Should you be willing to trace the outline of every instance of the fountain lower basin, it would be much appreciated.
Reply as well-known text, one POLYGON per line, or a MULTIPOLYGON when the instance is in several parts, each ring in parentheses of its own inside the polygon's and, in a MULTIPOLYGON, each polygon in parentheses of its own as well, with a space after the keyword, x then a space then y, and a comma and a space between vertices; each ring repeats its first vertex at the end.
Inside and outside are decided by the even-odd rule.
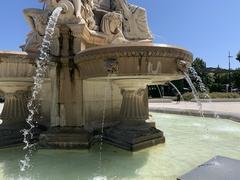
MULTIPOLYGON (((40 138, 40 143, 43 147, 66 148, 90 147, 92 140, 93 134, 100 131, 102 124, 105 129, 104 140, 112 144, 122 148, 134 151, 157 144, 165 142, 163 132, 155 128, 154 123, 149 123, 149 113, 147 100, 148 98, 146 86, 150 84, 169 81, 183 78, 182 68, 179 62, 183 61, 187 64, 190 64, 192 60, 192 54, 184 49, 168 45, 157 45, 142 43, 132 43, 130 44, 110 45, 86 49, 73 57, 64 57, 58 58, 50 64, 47 77, 43 85, 40 96, 40 100, 42 104, 41 111, 44 117, 44 125, 51 129, 47 132, 42 134, 40 138), (106 100, 106 107, 102 106, 106 100), (103 120, 103 112, 106 114, 103 120)), ((18 91, 20 87, 24 90, 29 90, 32 85, 32 78, 35 67, 33 63, 33 59, 25 53, 5 53, 2 54, 0 67, 3 66, 8 68, 3 68, 5 73, 1 72, 0 82, 2 91, 18 91)), ((4 109, 2 117, 6 114, 7 122, 11 122, 10 119, 20 119, 16 117, 10 118, 10 113, 5 113, 4 109)), ((18 112, 17 107, 12 105, 8 106, 3 107, 11 107, 11 112, 18 112)), ((21 109, 24 116, 16 115, 24 120, 26 116, 26 111, 21 109)))
MULTIPOLYGON (((142 43, 132 43, 130 44, 110 45, 86 49, 75 56, 74 61, 80 76, 83 80, 83 90, 83 94, 91 89, 97 89, 92 93, 86 93, 86 104, 92 104, 84 110, 92 114, 98 114, 97 119, 101 119, 99 109, 104 112, 105 110, 107 115, 104 121, 106 128, 104 132, 104 140, 109 143, 122 148, 133 151, 161 143, 165 143, 163 132, 155 128, 153 124, 145 122, 149 120, 148 97, 146 88, 148 84, 153 84, 157 82, 165 82, 180 79, 184 77, 182 69, 179 65, 183 60, 187 64, 192 63, 192 54, 184 49, 168 45, 157 45, 142 43), (103 103, 105 98, 110 106, 104 109, 98 106, 100 98, 103 103), (107 95, 104 95, 104 90, 109 87, 107 95), (84 84, 87 84, 85 90, 84 84), (106 123, 112 123, 110 126, 106 123), (102 95, 101 99, 98 95, 102 95)), ((102 124, 96 125, 96 129, 100 128, 102 124)), ((88 123, 95 122, 89 118, 88 123)))
POLYGON ((240 159, 240 155, 239 151, 240 147, 239 143, 240 133, 240 124, 229 120, 207 118, 204 120, 198 117, 174 115, 155 113, 151 113, 156 121, 157 128, 161 128, 164 132, 167 140, 167 143, 133 153, 129 152, 104 144, 102 154, 102 174, 98 174, 99 153, 99 149, 98 145, 92 147, 90 151, 76 150, 45 150, 41 149, 36 152, 32 159, 32 168, 27 172, 20 172, 18 165, 18 161, 24 154, 21 148, 0 149, 0 179, 88 179, 92 179, 97 176, 105 176, 109 179, 123 179, 146 180, 151 179, 156 180, 160 179, 173 180, 191 170, 206 161, 217 155, 230 157, 236 159, 240 159))

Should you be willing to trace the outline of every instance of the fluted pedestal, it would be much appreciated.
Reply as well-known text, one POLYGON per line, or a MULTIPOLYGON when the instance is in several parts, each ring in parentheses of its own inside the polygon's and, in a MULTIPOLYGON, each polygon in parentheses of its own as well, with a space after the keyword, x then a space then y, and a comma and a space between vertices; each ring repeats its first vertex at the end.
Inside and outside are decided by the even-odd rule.
POLYGON ((142 80, 135 79, 131 80, 118 80, 115 82, 121 89, 121 93, 123 97, 122 100, 121 108, 119 116, 120 120, 120 124, 114 127, 105 130, 104 136, 104 140, 108 143, 130 151, 135 151, 161 143, 165 143, 165 138, 162 131, 157 129, 150 124, 146 123, 149 117, 148 102, 148 96, 147 92, 146 87, 148 80, 142 80))
POLYGON ((4 93, 5 100, 2 112, 1 113, 0 118, 3 122, 0 126, 0 148, 2 147, 6 147, 18 144, 21 144, 23 141, 23 136, 21 132, 22 129, 27 127, 25 120, 26 119, 28 114, 27 105, 27 94, 30 83, 16 82, 12 82, 10 83, 0 83, 0 88, 4 93))
POLYGON ((146 94, 146 89, 128 90, 123 89, 121 93, 122 93, 123 98, 121 106, 120 115, 120 117, 122 121, 122 123, 132 125, 138 125, 143 124, 146 122, 144 121, 148 119, 148 110, 145 102, 144 102, 146 94))
POLYGON ((26 92, 22 91, 20 91, 18 92, 5 94, 5 101, 3 109, 1 114, 0 117, 3 121, 3 125, 11 124, 15 123, 24 122, 28 114, 27 105, 27 101, 26 92))

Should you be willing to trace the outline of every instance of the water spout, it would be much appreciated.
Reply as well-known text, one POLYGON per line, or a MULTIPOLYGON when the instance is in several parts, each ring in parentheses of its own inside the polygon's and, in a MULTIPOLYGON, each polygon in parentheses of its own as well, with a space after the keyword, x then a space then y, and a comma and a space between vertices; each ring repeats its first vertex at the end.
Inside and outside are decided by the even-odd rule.
POLYGON ((38 105, 36 102, 39 94, 42 87, 48 66, 49 61, 48 54, 50 47, 51 42, 57 22, 59 15, 60 17, 61 11, 64 9, 61 7, 57 7, 53 12, 49 19, 45 32, 45 34, 43 38, 42 45, 40 49, 40 53, 39 57, 36 61, 36 73, 34 77, 33 76, 34 84, 32 90, 31 98, 30 99, 27 105, 28 110, 29 114, 26 120, 27 124, 30 126, 29 129, 23 129, 22 131, 24 139, 23 141, 25 145, 23 149, 28 151, 27 152, 23 160, 20 160, 20 169, 21 171, 25 171, 26 169, 30 168, 30 162, 34 145, 33 141, 33 137, 34 137, 33 131, 36 126, 36 121, 34 121, 34 117, 35 115, 38 111, 38 105))

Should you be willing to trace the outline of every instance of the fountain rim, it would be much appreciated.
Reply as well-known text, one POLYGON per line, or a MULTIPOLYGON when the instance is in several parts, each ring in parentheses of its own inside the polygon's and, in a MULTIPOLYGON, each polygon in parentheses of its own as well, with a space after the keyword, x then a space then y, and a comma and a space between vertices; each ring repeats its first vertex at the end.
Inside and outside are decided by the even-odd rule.
POLYGON ((28 55, 28 53, 23 51, 17 51, 5 50, 1 50, 0 53, 0 57, 5 56, 3 55, 9 56, 14 55, 12 56, 17 56, 15 55, 20 56, 24 56, 28 55))
POLYGON ((16 63, 19 62, 24 63, 28 63, 33 64, 34 62, 34 58, 35 60, 34 56, 28 55, 30 54, 24 51, 7 51, 3 50, 5 51, 0 51, 0 62, 16 63))
POLYGON ((193 57, 193 54, 189 51, 187 49, 183 48, 173 45, 168 44, 164 44, 146 43, 142 43, 140 44, 139 42, 135 43, 130 42, 132 43, 128 44, 123 44, 125 43, 119 44, 111 44, 105 45, 94 47, 89 48, 81 51, 76 54, 76 56, 80 56, 86 54, 91 53, 95 51, 109 49, 124 48, 126 49, 131 48, 144 48, 142 47, 151 48, 149 47, 155 48, 159 48, 174 49, 179 50, 184 52, 192 57, 193 57))

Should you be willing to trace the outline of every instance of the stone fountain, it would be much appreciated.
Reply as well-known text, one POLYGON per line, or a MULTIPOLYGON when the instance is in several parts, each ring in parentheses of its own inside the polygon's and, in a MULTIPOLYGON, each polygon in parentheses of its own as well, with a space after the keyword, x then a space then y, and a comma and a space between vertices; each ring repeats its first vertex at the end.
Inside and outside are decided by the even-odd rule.
POLYGON ((48 130, 41 133, 39 139, 40 147, 51 148, 89 148, 104 127, 103 140, 107 143, 129 150, 134 151, 165 142, 163 132, 155 128, 154 121, 149 118, 147 85, 160 83, 184 78, 183 72, 192 61, 192 54, 184 49, 168 45, 156 45, 152 43, 152 36, 148 27, 146 13, 143 8, 130 4, 125 0, 42 0, 45 4, 44 9, 25 9, 24 14, 27 21, 32 30, 28 35, 25 44, 21 47, 24 52, 0 52, 0 91, 5 95, 5 102, 1 118, 4 122, 0 127, 5 133, 4 143, 0 142, 0 146, 10 145, 21 142, 19 135, 13 136, 10 132, 17 132, 24 124, 24 120, 27 116, 26 101, 33 82, 32 78, 35 70, 35 60, 39 54, 39 50, 44 34, 49 15, 58 6, 63 7, 63 13, 60 15, 50 49, 50 62, 39 100, 41 106, 39 114, 36 118, 40 128, 48 130))

